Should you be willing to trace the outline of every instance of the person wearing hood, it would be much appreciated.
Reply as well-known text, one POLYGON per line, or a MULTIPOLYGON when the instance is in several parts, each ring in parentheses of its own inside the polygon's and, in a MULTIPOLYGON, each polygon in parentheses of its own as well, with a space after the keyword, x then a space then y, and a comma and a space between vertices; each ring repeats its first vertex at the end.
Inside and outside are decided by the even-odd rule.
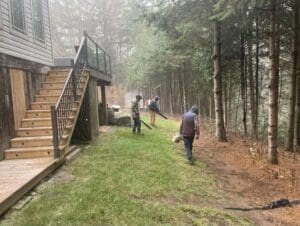
POLYGON ((142 98, 142 96, 141 95, 137 95, 132 102, 131 108, 131 112, 134 123, 133 128, 133 132, 135 135, 136 131, 138 134, 141 134, 141 127, 140 112, 140 108, 139 103, 142 98))
POLYGON ((192 155, 192 151, 194 139, 199 139, 200 132, 199 129, 199 121, 198 117, 199 111, 197 107, 193 106, 188 112, 183 115, 182 120, 180 127, 180 134, 183 138, 184 142, 184 147, 187 154, 187 159, 188 157, 189 164, 193 165, 194 163, 192 155))
POLYGON ((150 123, 152 126, 156 126, 155 125, 156 112, 160 112, 160 110, 158 106, 158 102, 160 98, 157 95, 154 99, 149 102, 148 106, 150 118, 150 123))

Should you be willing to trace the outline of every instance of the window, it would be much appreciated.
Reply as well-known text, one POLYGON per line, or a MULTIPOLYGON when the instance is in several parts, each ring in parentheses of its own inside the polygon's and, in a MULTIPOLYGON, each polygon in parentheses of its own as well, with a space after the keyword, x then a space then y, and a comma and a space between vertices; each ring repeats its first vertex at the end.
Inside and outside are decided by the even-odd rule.
POLYGON ((0 30, 2 27, 2 15, 1 6, 0 9, 0 30))
POLYGON ((24 4, 24 0, 10 0, 11 15, 12 27, 12 28, 25 34, 26 33, 25 22, 24 4))
POLYGON ((44 31, 43 14, 43 1, 41 0, 32 0, 33 21, 34 32, 34 36, 36 40, 43 42, 44 40, 44 31))

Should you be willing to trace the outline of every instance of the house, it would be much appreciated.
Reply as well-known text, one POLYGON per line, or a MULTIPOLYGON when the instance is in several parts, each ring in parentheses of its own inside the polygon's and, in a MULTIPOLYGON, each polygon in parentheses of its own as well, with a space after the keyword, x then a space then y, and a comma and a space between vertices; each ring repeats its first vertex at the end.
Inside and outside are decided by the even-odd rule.
POLYGON ((88 132, 90 140, 98 133, 97 87, 101 86, 102 102, 106 103, 105 92, 105 86, 111 85, 111 69, 110 56, 85 33, 81 42, 77 49, 76 55, 73 59, 62 64, 54 64, 52 49, 49 10, 49 0, 0 0, 0 160, 9 159, 44 157, 52 156, 57 159, 63 157, 68 150, 73 134, 78 134, 83 127, 88 132))

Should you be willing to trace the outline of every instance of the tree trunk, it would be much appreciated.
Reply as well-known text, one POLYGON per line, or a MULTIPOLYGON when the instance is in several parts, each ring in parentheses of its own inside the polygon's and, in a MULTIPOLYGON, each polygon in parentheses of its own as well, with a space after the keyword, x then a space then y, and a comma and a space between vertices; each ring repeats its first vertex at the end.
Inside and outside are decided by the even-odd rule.
POLYGON ((199 109, 199 115, 201 116, 205 116, 203 115, 207 116, 204 112, 203 107, 201 105, 201 99, 199 95, 197 95, 196 98, 196 103, 199 109))
POLYGON ((233 94, 232 79, 229 78, 229 84, 228 99, 228 118, 227 118, 229 126, 231 126, 232 118, 232 114, 234 111, 232 109, 232 104, 233 94))
POLYGON ((180 68, 179 71, 179 84, 178 82, 179 88, 179 97, 180 103, 179 103, 181 115, 182 114, 185 112, 184 101, 184 90, 183 75, 182 68, 180 68))
POLYGON ((228 102, 227 89, 227 83, 228 78, 227 76, 227 72, 225 72, 224 75, 224 79, 226 82, 224 82, 224 122, 226 130, 228 126, 228 104, 227 106, 228 102))
POLYGON ((279 47, 277 41, 277 33, 276 10, 276 0, 271 0, 270 24, 269 50, 270 51, 269 56, 270 62, 269 81, 270 79, 269 86, 269 104, 268 127, 268 159, 270 163, 274 164, 278 164, 277 148, 278 120, 278 94, 279 72, 279 47))
POLYGON ((218 140, 218 141, 225 142, 226 140, 226 133, 224 123, 223 105, 222 100, 222 90, 221 59, 221 44, 220 37, 221 33, 220 28, 220 22, 216 20, 214 24, 214 54, 212 58, 213 58, 214 64, 214 96, 215 104, 216 126, 216 136, 218 140))
POLYGON ((181 114, 182 114, 182 90, 180 84, 181 79, 179 78, 181 78, 180 69, 178 70, 178 74, 176 74, 176 83, 174 85, 174 90, 177 90, 176 94, 178 94, 174 97, 176 97, 176 113, 181 114), (179 89, 179 93, 178 91, 179 89))
MULTIPOLYGON (((300 43, 299 39, 300 33, 300 21, 298 17, 298 33, 297 48, 298 54, 297 58, 296 75, 296 103, 295 118, 296 122, 295 125, 294 144, 294 148, 296 152, 299 152, 300 140, 300 43)), ((296 7, 298 12, 298 16, 299 18, 300 5, 298 1, 296 1, 296 7)))
POLYGON ((285 149, 288 151, 293 151, 294 132, 295 118, 295 112, 296 92, 296 85, 297 63, 298 53, 297 49, 298 35, 298 24, 299 16, 298 7, 299 3, 297 0, 295 1, 294 10, 293 27, 292 58, 292 71, 290 79, 290 84, 289 105, 288 126, 288 131, 286 144, 285 149))
POLYGON ((255 103, 255 117, 256 135, 256 139, 258 139, 258 126, 259 108, 260 95, 259 88, 259 49, 260 51, 259 44, 259 27, 258 22, 259 24, 259 17, 257 12, 256 19, 256 42, 255 65, 255 94, 256 98, 255 103))
POLYGON ((212 127, 213 122, 212 122, 214 115, 213 117, 214 109, 214 96, 213 92, 210 93, 209 104, 209 124, 211 129, 210 132, 210 133, 212 137, 214 133, 213 130, 213 125, 212 127))
POLYGON ((236 135, 237 130, 238 118, 239 111, 240 99, 240 95, 238 95, 235 101, 236 101, 235 115, 234 122, 234 132, 236 135))
POLYGON ((170 110, 171 114, 174 114, 174 99, 173 84, 174 76, 174 72, 171 72, 170 80, 169 82, 170 98, 170 110))
POLYGON ((246 137, 247 135, 247 105, 246 90, 246 86, 245 81, 246 83, 245 74, 245 41, 243 25, 244 27, 243 23, 241 26, 240 43, 240 72, 241 90, 241 94, 243 113, 243 118, 242 118, 244 129, 244 133, 246 137))
POLYGON ((186 87, 187 83, 186 85, 187 81, 186 83, 188 72, 187 74, 186 67, 187 69, 186 62, 184 62, 183 65, 183 70, 182 77, 183 75, 182 79, 183 85, 182 84, 183 92, 183 98, 184 112, 187 112, 188 111, 187 96, 187 91, 186 87))
MULTIPOLYGON (((249 77, 248 75, 249 83, 250 100, 251 114, 252 131, 252 135, 256 140, 257 138, 257 132, 256 119, 255 115, 257 111, 256 110, 255 95, 255 91, 253 73, 252 50, 252 45, 251 41, 248 41, 248 61, 249 77)), ((251 40, 251 37, 250 38, 251 40)))

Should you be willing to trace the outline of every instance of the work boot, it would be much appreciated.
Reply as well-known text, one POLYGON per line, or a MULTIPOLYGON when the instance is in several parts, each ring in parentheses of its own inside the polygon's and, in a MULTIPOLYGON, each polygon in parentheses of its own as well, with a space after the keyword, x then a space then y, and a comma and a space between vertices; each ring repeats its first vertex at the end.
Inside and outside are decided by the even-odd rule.
POLYGON ((188 162, 188 164, 192 166, 195 165, 194 161, 191 159, 189 159, 188 162))

